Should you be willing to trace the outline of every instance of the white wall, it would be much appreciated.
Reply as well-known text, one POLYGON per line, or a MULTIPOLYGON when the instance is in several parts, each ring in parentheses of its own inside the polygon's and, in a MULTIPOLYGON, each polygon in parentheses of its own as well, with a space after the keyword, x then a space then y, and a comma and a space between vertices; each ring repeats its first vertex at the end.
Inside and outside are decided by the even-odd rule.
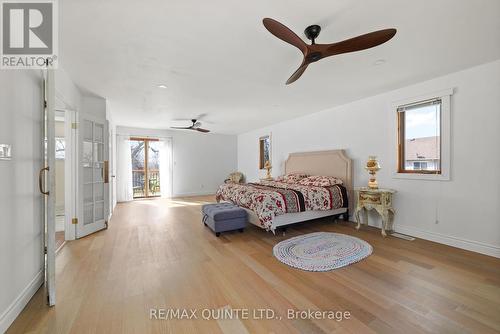
MULTIPOLYGON (((395 206, 397 213, 395 223, 396 231, 500 257, 500 60, 428 81, 285 122, 247 133, 238 136, 238 168, 247 175, 249 180, 256 180, 260 174, 257 169, 258 157, 258 137, 272 133, 272 149, 273 175, 281 174, 287 154, 294 152, 330 149, 346 149, 349 156, 354 159, 354 179, 355 187, 367 185, 368 176, 362 167, 369 155, 377 155, 383 169, 378 173, 379 185, 396 189, 395 206), (393 178, 396 164, 396 113, 390 107, 391 103, 402 99, 439 91, 448 88, 455 88, 455 93, 452 97, 451 181, 402 180, 393 178)), ((376 226, 381 225, 377 216, 371 214, 370 219, 376 226)))
POLYGON ((0 72, 0 143, 12 145, 12 161, 0 161, 0 333, 4 332, 43 282, 43 198, 38 189, 38 172, 43 166, 42 155, 42 79, 39 71, 17 70, 0 72))
POLYGON ((60 108, 64 109, 67 108, 80 111, 82 102, 82 94, 78 87, 74 83, 71 79, 67 72, 60 66, 55 72, 55 76, 56 102, 56 108, 60 108), (61 101, 64 105, 60 105, 61 101))
POLYGON ((190 132, 162 130, 140 129, 121 127, 117 127, 117 134, 122 135, 135 136, 168 137, 172 137, 173 155, 173 197, 209 194, 214 194, 219 186, 225 179, 229 173, 236 170, 237 163, 236 159, 237 155, 237 137, 233 135, 205 134, 190 132))
POLYGON ((83 95, 82 100, 82 109, 85 113, 96 116, 96 117, 100 117, 104 119, 106 118, 107 112, 106 114, 107 104, 106 99, 100 97, 83 95))

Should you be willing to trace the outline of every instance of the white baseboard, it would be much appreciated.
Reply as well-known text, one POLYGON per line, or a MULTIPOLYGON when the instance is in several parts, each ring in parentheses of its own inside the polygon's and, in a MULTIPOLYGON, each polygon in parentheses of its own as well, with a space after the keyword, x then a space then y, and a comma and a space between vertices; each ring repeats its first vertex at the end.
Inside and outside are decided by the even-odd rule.
POLYGON ((19 295, 0 316, 0 333, 4 333, 10 326, 28 303, 44 282, 43 269, 36 274, 34 278, 19 295))
POLYGON ((195 192, 177 193, 173 194, 171 198, 182 197, 201 196, 214 195, 216 191, 210 190, 212 191, 195 192))
POLYGON ((395 231, 404 234, 432 241, 467 250, 491 256, 495 257, 500 258, 500 247, 480 242, 444 235, 439 233, 424 231, 417 228, 405 226, 395 226, 395 231))

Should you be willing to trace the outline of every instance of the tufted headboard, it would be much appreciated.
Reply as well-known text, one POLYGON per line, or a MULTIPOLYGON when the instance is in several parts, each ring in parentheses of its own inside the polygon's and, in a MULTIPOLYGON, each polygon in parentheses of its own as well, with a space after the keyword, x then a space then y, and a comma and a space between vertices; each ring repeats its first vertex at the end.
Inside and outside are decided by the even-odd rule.
POLYGON ((341 149, 339 150, 318 151, 308 152, 291 153, 285 163, 285 174, 297 172, 303 172, 312 175, 316 175, 333 176, 342 179, 347 190, 349 201, 349 209, 351 210, 354 199, 353 198, 352 160, 346 156, 345 151, 341 149))

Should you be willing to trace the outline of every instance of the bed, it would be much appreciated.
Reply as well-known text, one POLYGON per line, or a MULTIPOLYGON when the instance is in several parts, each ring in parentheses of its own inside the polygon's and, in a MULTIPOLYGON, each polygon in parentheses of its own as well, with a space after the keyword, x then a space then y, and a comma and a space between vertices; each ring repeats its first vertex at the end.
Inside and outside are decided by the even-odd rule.
POLYGON ((275 181, 263 181, 259 183, 241 184, 222 184, 217 192, 217 201, 224 201, 231 202, 245 209, 249 215, 249 221, 253 224, 274 232, 279 227, 284 227, 291 224, 331 216, 337 217, 342 215, 344 219, 348 218, 352 200, 352 160, 348 158, 343 150, 291 153, 285 163, 284 174, 303 173, 314 175, 332 176, 341 179, 343 184, 329 187, 311 187, 310 189, 293 185, 285 185, 275 181), (271 209, 266 210, 266 204, 275 206, 271 209), (324 205, 317 205, 318 201, 325 201, 324 205), (296 198, 303 197, 303 203, 296 198))

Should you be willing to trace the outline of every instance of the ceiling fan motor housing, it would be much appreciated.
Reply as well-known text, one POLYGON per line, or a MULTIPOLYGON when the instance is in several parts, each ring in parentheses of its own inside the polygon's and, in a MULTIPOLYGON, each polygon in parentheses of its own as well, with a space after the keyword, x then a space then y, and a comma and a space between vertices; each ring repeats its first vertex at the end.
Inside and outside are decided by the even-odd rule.
POLYGON ((311 25, 306 28, 304 32, 307 38, 312 41, 312 44, 315 44, 315 39, 318 37, 321 30, 321 27, 318 25, 311 25))

